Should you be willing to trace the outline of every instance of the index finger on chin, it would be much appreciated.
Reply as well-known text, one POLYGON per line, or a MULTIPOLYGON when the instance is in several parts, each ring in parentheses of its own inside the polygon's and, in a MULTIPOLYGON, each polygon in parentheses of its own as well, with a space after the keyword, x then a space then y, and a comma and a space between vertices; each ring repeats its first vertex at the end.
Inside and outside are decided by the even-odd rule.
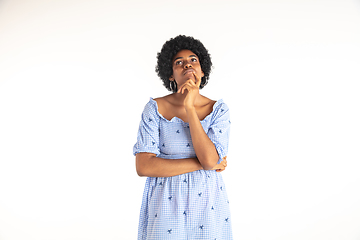
POLYGON ((195 78, 195 85, 198 87, 200 87, 201 82, 201 78, 199 78, 197 74, 194 72, 193 73, 193 74, 195 78))

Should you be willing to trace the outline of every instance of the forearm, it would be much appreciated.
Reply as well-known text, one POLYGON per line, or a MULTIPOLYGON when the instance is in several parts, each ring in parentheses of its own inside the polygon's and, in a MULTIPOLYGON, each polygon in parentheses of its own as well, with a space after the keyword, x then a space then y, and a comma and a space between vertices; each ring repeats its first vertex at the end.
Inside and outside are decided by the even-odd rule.
POLYGON ((147 153, 138 153, 136 156, 136 169, 139 176, 158 177, 169 177, 178 175, 203 169, 202 166, 197 158, 175 159, 167 159, 156 157, 155 154, 147 153))
POLYGON ((205 132, 202 126, 195 109, 190 107, 191 108, 186 108, 187 115, 189 123, 190 131, 191 136, 194 149, 197 157, 200 163, 206 171, 207 170, 211 169, 218 163, 219 156, 216 149, 214 144, 209 138, 205 132))

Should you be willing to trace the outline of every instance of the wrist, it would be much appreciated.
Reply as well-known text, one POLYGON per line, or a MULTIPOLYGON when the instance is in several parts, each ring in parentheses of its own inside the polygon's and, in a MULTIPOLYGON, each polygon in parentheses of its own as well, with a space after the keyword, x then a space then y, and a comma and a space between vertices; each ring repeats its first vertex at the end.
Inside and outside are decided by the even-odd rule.
POLYGON ((196 170, 203 170, 204 169, 199 160, 197 159, 199 158, 195 158, 197 166, 198 169, 196 170))

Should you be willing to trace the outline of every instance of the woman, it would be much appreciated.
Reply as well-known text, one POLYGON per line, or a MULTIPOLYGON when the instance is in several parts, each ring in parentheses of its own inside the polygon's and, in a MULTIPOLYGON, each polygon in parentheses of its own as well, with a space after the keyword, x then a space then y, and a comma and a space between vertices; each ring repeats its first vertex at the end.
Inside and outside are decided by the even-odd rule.
POLYGON ((209 53, 200 41, 193 38, 180 35, 165 43, 157 56, 157 64, 156 71, 162 80, 165 87, 174 93, 166 96, 150 100, 145 106, 139 128, 137 142, 134 146, 133 152, 136 157, 136 167, 138 175, 148 177, 145 185, 139 223, 138 239, 218 239, 232 239, 231 222, 227 196, 221 174, 227 165, 226 157, 228 148, 228 144, 230 123, 228 106, 221 100, 214 101, 199 94, 199 89, 203 88, 207 83, 212 65, 209 53))

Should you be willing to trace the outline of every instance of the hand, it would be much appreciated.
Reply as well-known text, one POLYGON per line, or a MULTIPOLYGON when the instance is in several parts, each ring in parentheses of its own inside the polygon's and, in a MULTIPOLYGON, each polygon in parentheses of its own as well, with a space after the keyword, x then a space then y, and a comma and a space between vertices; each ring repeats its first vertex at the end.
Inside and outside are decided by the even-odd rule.
POLYGON ((216 165, 215 166, 212 170, 216 170, 216 172, 220 172, 224 171, 227 166, 227 156, 223 157, 225 158, 221 158, 223 159, 222 162, 216 165))
POLYGON ((201 81, 201 78, 198 77, 194 71, 193 74, 193 75, 195 79, 195 83, 194 80, 190 78, 179 88, 177 92, 182 94, 186 93, 185 89, 186 91, 187 89, 187 94, 184 100, 184 104, 185 108, 194 107, 194 105, 196 97, 199 93, 199 89, 201 81))

